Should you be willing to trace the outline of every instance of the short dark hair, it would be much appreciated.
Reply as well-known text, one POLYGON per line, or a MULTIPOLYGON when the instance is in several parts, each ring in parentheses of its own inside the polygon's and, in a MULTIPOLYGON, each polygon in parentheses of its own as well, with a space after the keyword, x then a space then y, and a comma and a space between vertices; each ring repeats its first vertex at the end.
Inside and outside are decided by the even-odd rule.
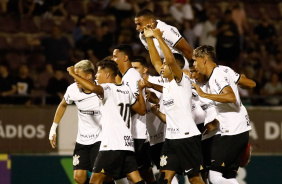
POLYGON ((130 45, 122 44, 117 46, 114 48, 119 50, 119 52, 123 52, 124 54, 128 56, 129 61, 133 61, 132 60, 134 56, 132 47, 130 45))
POLYGON ((192 60, 189 60, 189 68, 193 67, 194 65, 195 60, 194 59, 190 59, 192 60))
POLYGON ((138 62, 144 67, 148 67, 148 64, 146 59, 142 56, 134 56, 133 60, 130 62, 138 62))
POLYGON ((147 9, 143 9, 141 10, 137 13, 135 17, 139 17, 144 16, 152 18, 156 17, 155 16, 154 14, 151 10, 147 9))
POLYGON ((185 65, 185 60, 183 56, 181 54, 177 53, 173 53, 175 59, 180 68, 183 69, 185 65))
POLYGON ((97 63, 97 67, 100 67, 102 69, 106 69, 104 68, 110 69, 113 73, 113 74, 115 77, 118 73, 119 72, 117 64, 115 61, 108 59, 103 59, 103 60, 97 63))

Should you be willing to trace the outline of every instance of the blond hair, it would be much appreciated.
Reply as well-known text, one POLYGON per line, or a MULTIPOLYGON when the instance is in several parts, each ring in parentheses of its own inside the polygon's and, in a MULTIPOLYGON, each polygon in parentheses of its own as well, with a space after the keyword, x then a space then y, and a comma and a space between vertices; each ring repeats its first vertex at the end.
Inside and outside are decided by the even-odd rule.
POLYGON ((74 65, 75 69, 80 69, 84 72, 87 73, 91 73, 93 76, 95 72, 95 68, 92 62, 88 60, 82 60, 80 61, 74 65))

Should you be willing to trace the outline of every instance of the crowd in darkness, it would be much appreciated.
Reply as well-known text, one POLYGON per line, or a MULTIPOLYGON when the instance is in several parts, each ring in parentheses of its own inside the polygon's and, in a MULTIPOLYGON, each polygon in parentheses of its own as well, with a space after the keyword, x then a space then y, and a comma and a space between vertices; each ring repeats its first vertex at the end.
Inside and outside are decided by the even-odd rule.
MULTIPOLYGON (((112 55, 113 48, 119 44, 128 44, 132 46, 136 55, 142 55, 149 61, 148 51, 143 47, 139 39, 134 22, 135 13, 144 8, 151 9, 159 19, 178 28, 191 47, 195 48, 201 45, 211 45, 216 48, 218 63, 232 67, 236 71, 256 81, 257 87, 251 91, 241 89, 241 95, 247 105, 281 105, 282 101, 279 97, 282 93, 282 38, 280 34, 282 30, 282 3, 278 0, 260 0, 236 1, 230 0, 226 1, 220 0, 161 0, 157 1, 149 0, 22 0, 0 0, 0 104, 16 104, 35 105, 43 103, 37 97, 46 96, 46 104, 58 104, 69 84, 74 81, 66 74, 66 68, 83 59, 88 59, 95 64, 106 56, 112 55)), ((157 74, 151 66, 149 72, 153 75, 157 74)))

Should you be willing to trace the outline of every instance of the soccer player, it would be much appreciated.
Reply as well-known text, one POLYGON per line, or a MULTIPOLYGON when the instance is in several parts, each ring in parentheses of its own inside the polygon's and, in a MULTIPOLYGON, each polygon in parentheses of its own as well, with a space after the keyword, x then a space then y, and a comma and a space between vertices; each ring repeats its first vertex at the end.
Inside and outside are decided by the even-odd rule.
POLYGON ((190 183, 195 184, 204 184, 199 171, 202 169, 201 142, 201 134, 192 118, 191 103, 192 94, 191 87, 191 79, 185 74, 183 72, 176 62, 172 52, 163 39, 160 29, 150 29, 146 28, 144 32, 148 46, 151 60, 153 65, 158 73, 168 80, 168 82, 164 83, 163 90, 163 102, 165 115, 162 120, 167 123, 165 143, 162 150, 160 164, 160 174, 159 183, 171 183, 173 176, 177 173, 187 175, 190 183), (158 41, 164 55, 164 61, 163 64, 154 44, 153 37, 158 41))
MULTIPOLYGON (((161 151, 163 143, 165 139, 165 124, 161 122, 159 118, 150 111, 152 103, 149 102, 150 99, 147 99, 146 104, 146 122, 147 130, 149 134, 150 148, 150 152, 152 160, 158 169, 160 168, 159 164, 161 151)), ((131 62, 134 69, 135 69, 142 75, 143 79, 155 84, 161 85, 164 83, 163 82, 160 76, 152 76, 148 74, 147 73, 148 69, 147 64, 147 62, 145 58, 141 56, 135 56, 131 62)), ((152 89, 147 89, 147 93, 149 96, 153 94, 157 95, 156 96, 155 100, 158 100, 153 103, 158 104, 162 99, 162 93, 152 89)))
MULTIPOLYGON (((81 184, 85 183, 89 183, 89 178, 87 182, 87 171, 92 171, 94 162, 99 150, 101 140, 100 138, 101 126, 100 122, 101 116, 99 104, 99 100, 96 94, 82 87, 80 83, 76 81, 68 87, 66 92, 56 111, 51 129, 49 135, 49 137, 52 148, 56 148, 56 129, 64 114, 68 104, 74 103, 77 107, 78 113, 78 130, 75 148, 73 154, 73 159, 74 179, 77 183, 81 184)), ((82 60, 75 64, 74 67, 75 73, 85 79, 93 83, 94 71, 94 67, 92 63, 88 60, 82 60)))
POLYGON ((130 178, 133 183, 145 184, 138 172, 138 167, 135 159, 134 150, 134 144, 129 127, 131 122, 130 111, 130 107, 137 113, 145 115, 146 111, 145 102, 142 94, 142 90, 146 85, 140 80, 138 84, 139 86, 139 99, 137 100, 127 85, 115 85, 115 78, 118 71, 117 64, 111 60, 103 60, 97 64, 98 68, 96 76, 97 80, 100 85, 95 85, 94 83, 90 82, 75 74, 73 66, 67 69, 70 75, 84 87, 92 92, 97 94, 100 99, 100 105, 102 117, 101 121, 102 127, 102 133, 100 150, 94 164, 93 172, 90 181, 93 184, 101 184, 106 176, 110 176, 114 178, 120 178, 126 176, 130 178))
POLYGON ((197 71, 208 78, 206 85, 206 89, 203 91, 198 85, 194 84, 193 85, 201 97, 216 101, 216 108, 218 112, 218 116, 217 117, 220 123, 221 136, 215 151, 212 155, 212 159, 210 171, 210 181, 215 184, 237 184, 236 176, 242 153, 248 143, 249 135, 251 128, 249 117, 246 108, 242 105, 239 94, 237 85, 236 85, 234 77, 219 67, 217 67, 215 49, 211 46, 204 45, 194 49, 193 57, 195 60, 194 64, 197 71))
MULTIPOLYGON (((147 184, 151 184, 156 182, 154 175, 153 176, 151 161, 148 154, 149 144, 147 140, 146 115, 143 116, 135 113, 132 117, 132 123, 130 126, 131 131, 134 141, 135 152, 136 158, 138 165, 140 174, 147 184)), ((139 72, 135 70, 132 66, 131 62, 133 58, 133 51, 130 45, 118 45, 113 52, 113 59, 118 65, 118 67, 122 75, 122 84, 127 85, 135 95, 137 98, 139 89, 138 85, 138 81, 142 78, 139 72)), ((145 92, 143 90, 143 96, 145 96, 145 92)))
MULTIPOLYGON (((162 37, 166 43, 173 53, 179 53, 183 55, 186 59, 184 69, 189 70, 188 63, 192 58, 193 53, 193 49, 192 48, 187 42, 184 37, 180 34, 177 28, 167 24, 166 23, 156 19, 153 12, 151 10, 147 9, 143 9, 136 14, 135 19, 136 29, 139 33, 139 37, 142 43, 148 51, 148 44, 144 35, 144 30, 147 25, 150 25, 153 29, 157 28, 161 30, 163 33, 162 37)), ((158 52, 161 58, 164 58, 164 54, 162 50, 160 48, 159 42, 155 39, 153 39, 158 52)))

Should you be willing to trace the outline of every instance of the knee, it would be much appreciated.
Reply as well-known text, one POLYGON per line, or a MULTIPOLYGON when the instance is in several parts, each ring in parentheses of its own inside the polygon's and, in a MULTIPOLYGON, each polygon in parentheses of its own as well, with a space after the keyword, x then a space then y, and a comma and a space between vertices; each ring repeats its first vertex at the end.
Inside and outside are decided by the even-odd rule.
POLYGON ((82 175, 74 175, 74 180, 79 184, 84 184, 85 180, 86 182, 86 177, 82 175))

